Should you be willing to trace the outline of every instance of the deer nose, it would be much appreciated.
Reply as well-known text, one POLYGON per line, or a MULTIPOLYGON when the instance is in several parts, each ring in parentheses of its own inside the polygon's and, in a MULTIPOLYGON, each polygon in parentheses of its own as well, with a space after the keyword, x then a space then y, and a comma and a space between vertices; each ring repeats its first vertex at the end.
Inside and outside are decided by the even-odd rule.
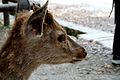
POLYGON ((78 47, 78 48, 73 49, 73 60, 76 61, 80 61, 86 57, 87 55, 87 54, 86 50, 82 47, 78 47))
POLYGON ((87 54, 87 53, 84 47, 83 49, 82 47, 83 53, 85 56, 86 58, 87 54))

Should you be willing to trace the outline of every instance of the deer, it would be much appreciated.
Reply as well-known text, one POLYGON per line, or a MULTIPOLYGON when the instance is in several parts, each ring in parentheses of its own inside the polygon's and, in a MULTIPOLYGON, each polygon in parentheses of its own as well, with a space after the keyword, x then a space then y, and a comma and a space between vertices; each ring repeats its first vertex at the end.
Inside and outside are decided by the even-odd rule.
POLYGON ((33 12, 30 11, 30 7, 29 3, 28 5, 23 7, 23 3, 21 7, 20 3, 21 1, 19 0, 18 5, 16 12, 16 16, 15 21, 12 28, 11 32, 10 32, 8 37, 1 49, 0 52, 0 80, 28 80, 32 72, 42 64, 55 64, 70 63, 74 63, 74 62, 83 60, 86 57, 87 53, 84 47, 81 46, 69 37, 66 32, 63 28, 54 18, 51 12, 49 12, 47 8, 48 4, 48 0, 42 7, 40 7, 33 5, 33 12))

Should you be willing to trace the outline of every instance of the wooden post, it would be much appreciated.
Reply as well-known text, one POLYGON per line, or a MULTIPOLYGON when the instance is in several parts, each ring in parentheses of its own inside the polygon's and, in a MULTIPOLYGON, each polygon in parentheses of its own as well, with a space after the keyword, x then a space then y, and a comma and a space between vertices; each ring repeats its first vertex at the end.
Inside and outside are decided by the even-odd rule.
POLYGON ((0 12, 8 11, 9 12, 15 12, 17 4, 0 4, 0 12))
MULTIPOLYGON (((14 2, 13 1, 16 3, 18 1, 16 0, 2 0, 3 5, 2 3, 0 6, 0 12, 3 12, 4 26, 9 26, 10 24, 9 12, 14 11, 15 11, 17 4, 12 4, 8 4, 8 1, 14 2)), ((30 4, 31 8, 32 10, 32 4, 30 4)), ((36 3, 36 5, 41 5, 37 3, 36 3)), ((24 1, 23 4, 25 4, 24 1)))
MULTIPOLYGON (((9 12, 8 11, 4 11, 3 14, 4 22, 4 26, 9 26, 10 23, 9 18, 9 12)), ((2 0, 3 5, 4 4, 8 4, 8 0, 2 0)))

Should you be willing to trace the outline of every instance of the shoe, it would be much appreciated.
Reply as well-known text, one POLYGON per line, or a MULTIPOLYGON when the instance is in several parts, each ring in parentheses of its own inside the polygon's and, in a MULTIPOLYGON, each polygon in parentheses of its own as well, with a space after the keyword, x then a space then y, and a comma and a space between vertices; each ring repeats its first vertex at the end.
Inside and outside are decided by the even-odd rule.
POLYGON ((120 65, 120 60, 112 60, 112 64, 115 65, 120 65))
POLYGON ((120 56, 118 56, 114 55, 113 57, 112 64, 116 65, 120 65, 120 56))

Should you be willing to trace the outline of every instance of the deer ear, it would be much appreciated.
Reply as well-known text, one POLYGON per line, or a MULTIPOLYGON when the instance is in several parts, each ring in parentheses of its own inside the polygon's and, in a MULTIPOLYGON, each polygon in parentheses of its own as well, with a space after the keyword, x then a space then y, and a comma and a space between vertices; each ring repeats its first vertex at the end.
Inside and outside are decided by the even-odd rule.
POLYGON ((44 4, 46 5, 44 5, 39 9, 33 13, 30 17, 27 22, 27 27, 28 25, 27 30, 27 31, 31 31, 31 29, 36 31, 37 33, 41 34, 43 31, 43 26, 45 19, 47 11, 47 9, 48 1, 44 4))
POLYGON ((34 2, 32 6, 33 12, 35 12, 40 9, 41 5, 40 7, 40 4, 36 4, 34 2))

